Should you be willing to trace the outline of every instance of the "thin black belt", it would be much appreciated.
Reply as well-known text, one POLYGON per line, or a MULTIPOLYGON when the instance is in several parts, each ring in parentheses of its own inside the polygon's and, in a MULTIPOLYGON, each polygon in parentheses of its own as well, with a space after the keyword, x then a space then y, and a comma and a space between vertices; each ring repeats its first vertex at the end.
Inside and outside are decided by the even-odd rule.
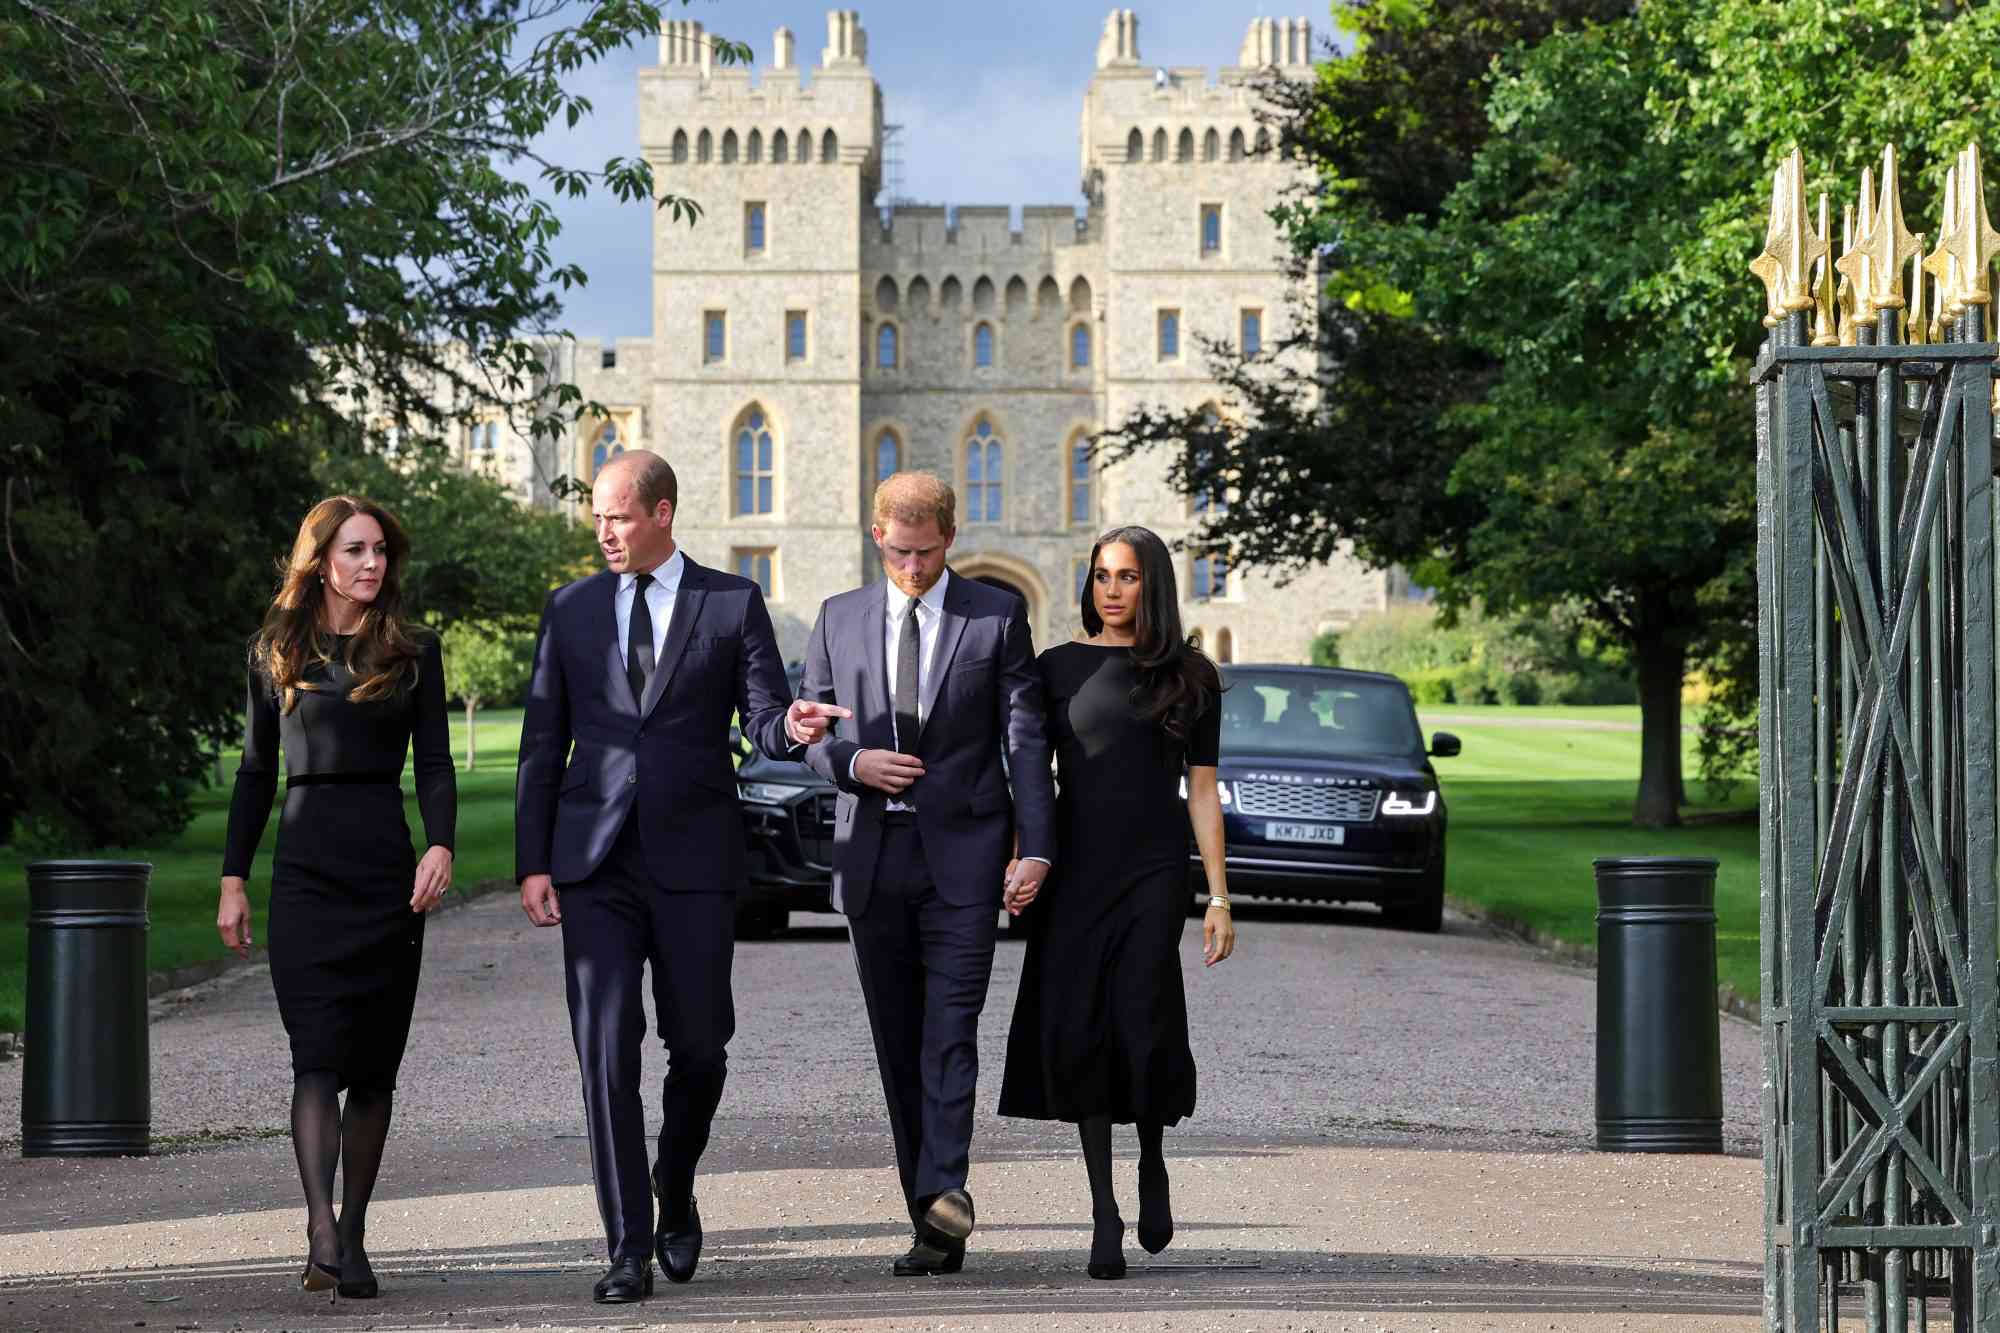
POLYGON ((334 785, 379 785, 400 786, 401 771, 377 771, 373 772, 337 772, 288 775, 287 786, 334 785))

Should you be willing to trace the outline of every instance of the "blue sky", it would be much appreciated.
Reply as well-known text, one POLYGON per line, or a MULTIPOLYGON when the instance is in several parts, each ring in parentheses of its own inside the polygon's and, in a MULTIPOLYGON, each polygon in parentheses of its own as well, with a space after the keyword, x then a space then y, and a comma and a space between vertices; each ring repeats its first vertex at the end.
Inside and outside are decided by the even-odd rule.
MULTIPOLYGON (((1078 122, 1110 0, 1010 0, 996 5, 957 0, 849 0, 868 35, 870 66, 883 90, 885 119, 903 125, 903 194, 923 201, 948 204, 1076 204, 1079 200, 1078 122)), ((579 336, 633 337, 650 335, 650 257, 643 208, 595 197, 558 203, 564 229, 556 259, 580 264, 591 276, 589 287, 567 294, 564 324, 579 336)), ((1317 45, 1331 28, 1327 4, 1260 3, 1256 0, 1155 0, 1136 4, 1141 58, 1152 66, 1233 65, 1250 19, 1304 14, 1312 20, 1317 45)), ((592 100, 596 113, 573 130, 553 131, 536 144, 545 157, 580 167, 637 151, 637 71, 658 62, 658 40, 649 40, 575 76, 572 86, 592 100)), ((824 45, 828 4, 778 0, 694 0, 672 12, 751 46, 760 67, 769 62, 774 29, 789 25, 796 37, 796 61, 811 75, 824 45)))

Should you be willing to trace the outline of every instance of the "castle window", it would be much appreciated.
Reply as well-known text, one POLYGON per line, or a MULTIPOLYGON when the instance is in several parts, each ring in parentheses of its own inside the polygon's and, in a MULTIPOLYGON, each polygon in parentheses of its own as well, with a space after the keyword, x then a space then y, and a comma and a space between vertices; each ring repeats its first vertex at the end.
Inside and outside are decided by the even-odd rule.
POLYGON ((884 322, 880 327, 877 336, 877 369, 896 369, 899 364, 898 328, 893 324, 884 322))
POLYGON ((1216 631, 1214 655, 1217 662, 1224 664, 1233 663, 1233 635, 1229 629, 1223 628, 1216 631))
POLYGON ((710 130, 703 129, 697 141, 696 156, 697 163, 707 163, 711 161, 713 148, 713 142, 710 130))
POLYGON ((611 458, 623 453, 625 450, 616 422, 606 421, 601 430, 592 451, 592 478, 598 474, 611 458))
POLYGON ((877 485, 901 469, 901 442, 893 431, 884 429, 877 438, 874 465, 874 478, 877 485))
POLYGON ((1228 569, 1226 560, 1218 555, 1195 557, 1192 562, 1191 578, 1194 600, 1201 601, 1221 599, 1228 597, 1228 569))
POLYGON ((771 144, 771 161, 775 164, 783 164, 789 160, 789 148, 787 136, 784 130, 780 129, 774 132, 771 144))
POLYGON ((1267 157, 1271 150, 1271 139, 1268 129, 1259 127, 1256 135, 1254 153, 1261 157, 1267 157))
MULTIPOLYGON (((1191 476, 1198 483, 1202 473, 1210 471, 1219 457, 1218 440, 1221 434, 1221 423, 1218 415, 1212 408, 1203 412, 1204 437, 1190 445, 1188 467, 1191 476)), ((1226 491, 1219 481, 1211 480, 1193 493, 1190 506, 1191 512, 1195 517, 1220 516, 1226 513, 1228 508, 1226 491)))
POLYGON ((1090 574, 1090 563, 1087 557, 1073 560, 1073 596, 1080 606, 1089 582, 1090 574))
POLYGON ((1203 161, 1208 162, 1214 162, 1218 160, 1220 153, 1220 141, 1218 131, 1211 127, 1205 134, 1203 142, 1203 161))
POLYGON ((1143 162, 1145 155, 1144 137, 1141 131, 1136 128, 1129 133, 1127 145, 1127 155, 1126 160, 1128 164, 1143 162))
POLYGON ((1218 204, 1203 204, 1200 211, 1200 228, 1201 250, 1204 255, 1218 254, 1222 247, 1222 206, 1218 204))
POLYGON ((1070 362, 1072 369, 1086 369, 1091 365, 1092 341, 1089 325, 1080 323, 1073 327, 1071 333, 1070 362))
POLYGON ((672 161, 677 164, 685 164, 689 158, 689 144, 685 130, 677 130, 672 143, 672 161))
POLYGON ((1166 131, 1162 128, 1155 131, 1152 143, 1152 161, 1159 163, 1167 161, 1168 143, 1166 131))
POLYGON ((703 356, 704 364, 719 364, 725 359, 727 348, 727 328, 726 313, 719 311, 704 312, 704 333, 703 356))
POLYGON ((810 163, 813 159, 813 141, 809 130, 801 129, 797 134, 795 141, 795 161, 800 164, 810 163))
POLYGON ((976 326, 974 333, 974 362, 976 367, 989 368, 993 365, 994 349, 994 333, 991 325, 983 322, 976 326))
POLYGON ((1180 355, 1180 311, 1176 309, 1163 309, 1158 312, 1157 323, 1157 359, 1161 361, 1177 360, 1180 355))
POLYGON ((828 129, 822 137, 822 150, 821 159, 824 164, 832 164, 838 161, 838 143, 834 130, 828 129))
POLYGON ((1185 128, 1180 133, 1177 143, 1176 160, 1182 163, 1191 163, 1194 159, 1195 142, 1191 129, 1185 128))
POLYGON ((753 164, 762 162, 763 141, 760 130, 754 129, 750 133, 746 142, 745 161, 753 164))
POLYGON ((1003 519, 1004 447, 988 419, 982 416, 965 445, 966 519, 967 523, 998 523, 1003 519))
POLYGON ((738 140, 734 129, 728 129, 725 133, 721 142, 721 161, 725 164, 732 164, 738 161, 738 140))
POLYGON ((1245 139, 1242 129, 1238 128, 1232 131, 1229 142, 1229 161, 1243 161, 1246 155, 1245 139))
POLYGON ((774 599, 774 569, 776 553, 775 548, 732 548, 733 562, 737 575, 756 584, 766 599, 774 599))
POLYGON ((807 359, 808 345, 807 312, 794 310, 786 312, 785 355, 787 362, 802 362, 807 359))
POLYGON ((745 247, 747 254, 762 255, 766 248, 766 205, 761 202, 750 202, 745 204, 744 223, 745 247))
POLYGON ((1240 311, 1240 349, 1245 356, 1255 356, 1261 352, 1261 319, 1262 313, 1260 309, 1247 308, 1240 311))
POLYGON ((1083 436, 1071 440, 1068 484, 1069 490, 1068 518, 1072 525, 1088 526, 1092 523, 1094 480, 1091 465, 1091 451, 1089 437, 1083 436))
POLYGON ((600 354, 600 369, 615 369, 617 365, 617 353, 615 348, 603 348, 600 354))
POLYGON ((734 437, 734 511, 737 516, 771 515, 774 509, 775 447, 768 419, 760 408, 752 406, 740 419, 734 437))

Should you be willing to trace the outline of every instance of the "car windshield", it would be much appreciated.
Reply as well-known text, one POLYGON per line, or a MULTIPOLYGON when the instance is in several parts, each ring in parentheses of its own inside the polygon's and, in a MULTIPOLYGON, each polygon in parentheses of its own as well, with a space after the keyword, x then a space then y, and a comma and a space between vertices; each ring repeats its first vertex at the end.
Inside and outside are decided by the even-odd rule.
POLYGON ((1400 682, 1326 676, 1302 672, 1263 672, 1235 668, 1224 673, 1228 688, 1222 699, 1221 747, 1224 753, 1247 752, 1315 758, 1346 755, 1407 753, 1424 749, 1408 692, 1400 682))

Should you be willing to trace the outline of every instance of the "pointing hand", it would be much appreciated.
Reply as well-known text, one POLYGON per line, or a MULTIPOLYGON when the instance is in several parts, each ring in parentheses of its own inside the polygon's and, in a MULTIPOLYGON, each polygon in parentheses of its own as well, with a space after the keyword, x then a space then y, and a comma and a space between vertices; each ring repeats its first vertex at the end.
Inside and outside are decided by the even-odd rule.
POLYGON ((786 727, 788 735, 796 744, 811 745, 823 740, 835 720, 852 717, 852 711, 840 706, 799 699, 793 701, 787 710, 786 727))

